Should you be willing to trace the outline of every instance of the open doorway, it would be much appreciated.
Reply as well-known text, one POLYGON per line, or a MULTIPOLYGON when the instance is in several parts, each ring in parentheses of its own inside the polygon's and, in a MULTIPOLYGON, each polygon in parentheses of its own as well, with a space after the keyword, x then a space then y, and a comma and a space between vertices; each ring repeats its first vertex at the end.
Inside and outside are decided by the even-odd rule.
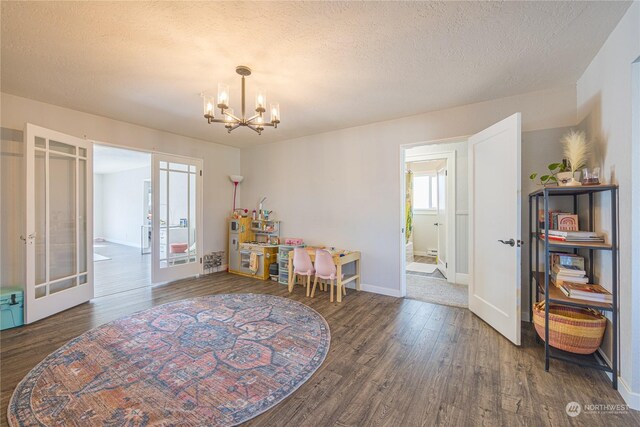
POLYGON ((442 304, 464 307, 468 306, 467 269, 468 248, 466 230, 467 166, 466 140, 437 144, 415 145, 403 149, 404 159, 404 179, 406 227, 404 252, 405 264, 404 269, 407 297, 442 304), (462 205, 462 210, 456 207, 462 205))
POLYGON ((94 267, 95 297, 105 296, 151 285, 151 208, 152 197, 151 178, 151 154, 143 152, 94 144, 94 267))

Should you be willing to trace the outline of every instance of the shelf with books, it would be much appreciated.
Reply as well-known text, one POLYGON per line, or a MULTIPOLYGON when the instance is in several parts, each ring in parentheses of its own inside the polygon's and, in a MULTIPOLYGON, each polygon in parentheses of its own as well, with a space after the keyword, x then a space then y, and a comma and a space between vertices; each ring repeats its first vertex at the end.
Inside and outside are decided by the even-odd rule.
MULTIPOLYGON (((612 303, 608 303, 583 300, 584 299, 572 298, 567 296, 556 286, 550 283, 549 290, 549 302, 569 305, 579 307, 593 308, 599 310, 612 311, 613 307, 612 303)), ((535 273, 537 272, 532 272, 532 277, 536 282, 540 295, 544 295, 544 290, 545 284, 543 272, 535 273)))
MULTIPOLYGON (((566 249, 584 249, 607 250, 612 250, 612 245, 608 243, 594 242, 568 241, 564 241, 556 240, 549 239, 549 246, 568 248, 566 249)), ((534 232, 530 233, 535 240, 536 236, 541 242, 545 243, 545 237, 534 232)))
MULTIPOLYGON (((549 372, 551 359, 557 359, 610 372, 617 372, 619 351, 618 342, 618 234, 617 207, 618 187, 614 185, 599 185, 576 187, 545 187, 529 194, 529 290, 532 297, 530 308, 533 319, 533 305, 540 300, 545 301, 545 318, 549 319, 549 307, 551 303, 577 307, 590 308, 607 312, 609 335, 612 340, 604 342, 610 363, 608 363, 596 353, 585 357, 560 351, 550 345, 548 341, 544 341, 545 370, 549 372), (589 281, 595 280, 594 259, 596 251, 609 251, 611 255, 611 278, 601 278, 610 286, 608 290, 591 285, 589 292, 606 296, 612 302, 602 302, 570 297, 552 283, 551 276, 547 279, 545 275, 549 274, 571 276, 573 272, 566 267, 573 264, 560 264, 562 268, 554 270, 555 257, 562 253, 568 257, 572 256, 582 260, 579 263, 580 278, 585 278, 589 281), (599 217, 610 217, 611 223, 607 226, 609 242, 594 239, 599 235, 595 231, 596 204, 594 194, 608 191, 610 205, 601 204, 598 209, 611 211, 599 217), (572 201, 572 210, 562 212, 553 208, 568 207, 567 201, 572 201), (549 237, 555 233, 556 240, 549 237), (557 198, 559 203, 550 203, 557 198), (590 238, 596 241, 581 241, 590 238), (560 239, 569 237, 570 241, 560 239), (565 227, 563 230, 552 230, 565 227)), ((583 296, 587 290, 579 285, 569 286, 570 281, 565 276, 564 291, 570 294, 583 296)), ((612 388, 617 389, 617 375, 612 375, 612 388)), ((549 336, 549 321, 545 325, 545 336, 549 336)))

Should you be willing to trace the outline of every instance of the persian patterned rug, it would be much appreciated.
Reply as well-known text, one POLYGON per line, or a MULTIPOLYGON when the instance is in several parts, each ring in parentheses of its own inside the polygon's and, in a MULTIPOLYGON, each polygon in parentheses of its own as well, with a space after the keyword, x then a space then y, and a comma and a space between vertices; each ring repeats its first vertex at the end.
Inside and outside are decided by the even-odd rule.
POLYGON ((34 425, 101 425, 108 426, 187 425, 199 426, 236 425, 252 418, 274 406, 292 393, 312 375, 325 359, 330 343, 330 331, 325 319, 314 310, 293 300, 268 295, 248 294, 226 294, 186 300, 159 306, 106 324, 83 334, 47 357, 23 379, 14 392, 8 410, 9 423, 13 426, 34 425))

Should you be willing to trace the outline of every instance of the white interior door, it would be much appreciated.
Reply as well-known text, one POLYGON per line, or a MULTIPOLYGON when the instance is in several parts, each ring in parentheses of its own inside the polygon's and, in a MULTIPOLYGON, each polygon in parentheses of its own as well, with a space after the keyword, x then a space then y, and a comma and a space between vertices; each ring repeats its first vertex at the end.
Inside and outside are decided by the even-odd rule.
POLYGON ((25 127, 26 191, 26 232, 23 237, 26 247, 25 323, 31 323, 90 300, 94 295, 93 272, 92 169, 92 144, 84 140, 27 123, 25 127))
POLYGON ((198 275, 202 270, 202 213, 201 209, 202 191, 202 160, 159 154, 153 154, 152 186, 153 198, 152 231, 152 281, 156 283, 165 282, 198 275))
POLYGON ((448 265, 447 252, 447 243, 448 227, 446 211, 447 203, 447 171, 446 166, 437 170, 436 178, 437 184, 437 224, 438 258, 437 267, 446 278, 448 277, 447 270, 448 265))
POLYGON ((469 159, 469 192, 470 196, 469 211, 470 259, 469 309, 515 344, 520 346, 521 336, 521 266, 520 262, 521 188, 521 114, 517 113, 470 137, 468 145, 469 159))

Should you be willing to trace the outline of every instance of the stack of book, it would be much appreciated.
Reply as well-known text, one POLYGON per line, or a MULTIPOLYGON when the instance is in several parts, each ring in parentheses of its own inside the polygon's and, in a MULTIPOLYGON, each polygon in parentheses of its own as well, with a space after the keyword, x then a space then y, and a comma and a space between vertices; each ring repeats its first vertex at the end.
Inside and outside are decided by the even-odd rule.
POLYGON ((571 266, 567 267, 563 266, 556 266, 552 271, 551 275, 552 279, 556 286, 560 287, 563 283, 568 282, 583 284, 588 284, 588 279, 586 276, 586 270, 581 270, 575 266, 571 266))
MULTIPOLYGON (((594 232, 588 231, 570 231, 552 230, 548 230, 549 240, 557 241, 572 242, 591 242, 600 243, 604 242, 604 237, 594 232)), ((540 236, 544 239, 546 234, 543 231, 540 236)))
POLYGON ((584 268, 584 257, 575 254, 558 252, 552 252, 550 256, 551 280, 558 288, 564 283, 567 282, 582 284, 587 284, 588 282, 584 268))
POLYGON ((582 284, 566 282, 560 286, 560 289, 567 297, 572 298, 595 302, 608 303, 612 303, 612 294, 600 285, 596 284, 582 284))

